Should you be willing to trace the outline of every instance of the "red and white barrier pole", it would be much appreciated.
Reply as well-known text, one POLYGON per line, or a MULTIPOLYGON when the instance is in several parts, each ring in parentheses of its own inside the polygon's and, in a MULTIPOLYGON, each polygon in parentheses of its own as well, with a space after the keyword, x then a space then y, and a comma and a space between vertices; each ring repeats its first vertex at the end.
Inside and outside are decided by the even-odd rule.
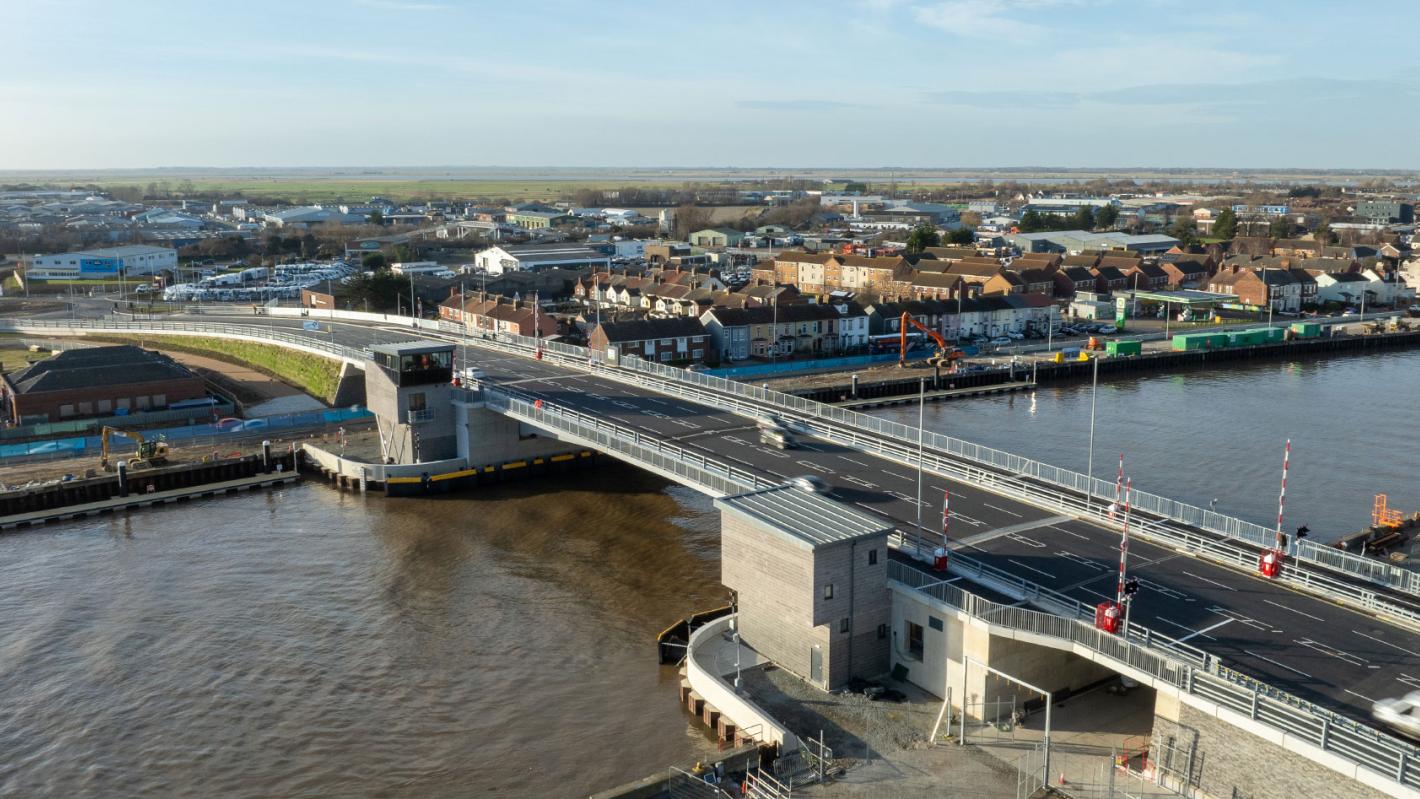
POLYGON ((1130 497, 1132 490, 1132 477, 1126 484, 1124 491, 1124 520, 1122 528, 1116 602, 1122 608, 1126 599, 1125 590, 1127 567, 1127 561, 1129 537, 1130 497))

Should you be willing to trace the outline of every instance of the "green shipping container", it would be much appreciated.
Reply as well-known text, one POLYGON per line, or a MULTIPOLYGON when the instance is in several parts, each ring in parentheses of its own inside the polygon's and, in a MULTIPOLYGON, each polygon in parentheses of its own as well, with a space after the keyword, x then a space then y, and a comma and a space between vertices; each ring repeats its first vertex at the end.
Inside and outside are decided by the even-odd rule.
POLYGON ((1285 340, 1286 329, 1281 327, 1265 327, 1252 329, 1259 334, 1263 343, 1274 342, 1281 342, 1285 340))
POLYGON ((1106 342, 1106 353, 1111 356, 1123 356, 1138 355, 1142 354, 1142 342, 1137 340, 1114 340, 1106 342))
POLYGON ((1212 337, 1208 334, 1179 334, 1174 336, 1172 344, 1175 351, 1194 351, 1208 349, 1212 337))
POLYGON ((1224 348, 1230 345, 1229 335, 1226 333, 1217 333, 1213 334, 1207 334, 1211 348, 1224 348))
POLYGON ((1294 322, 1291 326, 1291 330, 1299 338, 1312 338, 1321 336, 1321 324, 1314 322, 1294 322))

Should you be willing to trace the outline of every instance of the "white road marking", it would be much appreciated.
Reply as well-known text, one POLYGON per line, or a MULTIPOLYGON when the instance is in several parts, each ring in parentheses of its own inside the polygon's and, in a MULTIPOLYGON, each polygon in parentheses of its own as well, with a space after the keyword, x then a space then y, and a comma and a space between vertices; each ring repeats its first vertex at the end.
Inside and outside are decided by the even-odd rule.
POLYGON ((1312 678, 1312 676, 1293 667, 1249 650, 1244 649, 1242 651, 1259 659, 1294 672, 1304 677, 1312 678))
POLYGON ((647 401, 662 405, 669 405, 670 403, 665 400, 660 399, 655 397, 649 397, 645 397, 647 401))
POLYGON ((1412 689, 1420 689, 1420 679, 1401 672, 1401 676, 1395 679, 1403 684, 1412 689))
POLYGON ((1013 559, 1008 559, 1008 562, 1012 563, 1018 566, 1038 573, 1052 579, 1056 579, 1055 575, 1019 562, 1013 559))
POLYGON ((1420 657, 1420 652, 1416 652, 1393 644, 1384 640, 1368 634, 1353 629, 1353 633, 1369 639, 1416 657, 1420 657))
POLYGON ((844 480, 867 488, 874 489, 878 487, 876 484, 870 482, 849 474, 842 475, 844 480))
POLYGON ((1296 609, 1267 599, 1264 599, 1263 601, 1276 607, 1291 611, 1300 615, 1305 616, 1319 622, 1324 622, 1325 620, 1320 617, 1296 609))
POLYGON ((1018 513, 987 503, 982 502, 983 506, 987 507, 1017 518, 1023 518, 1022 514, 1018 513))
POLYGON ((798 460, 795 464, 823 473, 830 473, 832 470, 828 468, 812 462, 803 460, 798 460))
POLYGON ((896 491, 888 491, 886 493, 912 505, 916 506, 919 502, 915 498, 896 491))
POLYGON ((1231 591, 1236 591, 1237 589, 1211 579, 1200 576, 1186 570, 1181 570, 1182 573, 1201 581, 1206 582, 1231 591))
POLYGON ((1139 579, 1142 586, 1147 587, 1154 591, 1172 599, 1189 599, 1185 593, 1172 589, 1146 578, 1140 577, 1139 579))
POLYGON ((1351 694, 1373 704, 1376 701, 1366 696, 1350 690, 1351 689, 1342 689, 1347 693, 1351 694))
POLYGON ((912 478, 906 475, 897 474, 887 470, 882 470, 882 473, 889 475, 898 479, 907 480, 912 478))
POLYGON ((1281 630, 1275 629, 1271 625, 1249 617, 1244 616, 1229 609, 1216 606, 1208 607, 1209 611, 1225 617, 1234 619, 1246 625, 1262 631, 1282 632, 1281 630))
POLYGON ((1062 557, 1075 563, 1092 568, 1098 571, 1108 570, 1110 567, 1075 553, 1064 550, 1057 552, 1057 556, 1062 557))
POLYGON ((1031 538, 1014 533, 1007 533, 1005 537, 1014 541, 1024 544, 1033 548, 1045 548, 1046 544, 1031 538))
POLYGON ((868 468, 872 468, 872 465, 863 461, 845 456, 840 456, 842 460, 843 460, 868 468))
POLYGON ((1199 636, 1207 638, 1210 640, 1217 640, 1213 637, 1206 634, 1227 624, 1231 623, 1232 619, 1226 619, 1201 630, 1196 631, 1184 637, 1177 639, 1180 643, 1188 641, 1195 637, 1199 636))
POLYGON ((1294 639, 1295 643, 1355 666, 1362 666, 1370 661, 1320 643, 1308 638, 1309 639, 1294 639))
POLYGON ((1059 532, 1067 534, 1083 540, 1090 540, 1088 536, 1083 535, 1070 530, 1053 525, 1049 525, 1049 529, 1053 529, 1059 532))

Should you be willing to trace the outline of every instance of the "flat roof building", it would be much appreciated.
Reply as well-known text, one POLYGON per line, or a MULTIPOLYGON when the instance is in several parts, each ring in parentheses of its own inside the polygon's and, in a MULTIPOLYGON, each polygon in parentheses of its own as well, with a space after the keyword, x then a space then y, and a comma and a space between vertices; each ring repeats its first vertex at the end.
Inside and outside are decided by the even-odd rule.
POLYGON ((737 593, 738 628, 746 643, 781 667, 827 690, 837 689, 856 677, 871 677, 887 673, 892 642, 890 593, 887 587, 888 537, 891 527, 852 508, 802 488, 783 485, 714 500, 722 515, 722 583, 737 593))
POLYGON ((526 271, 557 267, 568 269, 592 268, 610 268, 610 256, 599 250, 579 244, 538 244, 534 245, 513 245, 492 247, 475 255, 475 265, 484 272, 491 275, 499 275, 509 271, 526 271))
POLYGON ((25 273, 27 278, 37 280, 114 279, 151 275, 166 270, 176 270, 178 256, 174 248, 142 245, 123 246, 65 253, 33 256, 25 273))

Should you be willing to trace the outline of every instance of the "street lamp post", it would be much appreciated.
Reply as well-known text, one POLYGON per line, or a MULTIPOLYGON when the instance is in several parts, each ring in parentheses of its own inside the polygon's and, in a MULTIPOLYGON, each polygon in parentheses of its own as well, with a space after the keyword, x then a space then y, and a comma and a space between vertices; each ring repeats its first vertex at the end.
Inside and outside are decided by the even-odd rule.
POLYGON ((1090 422, 1087 463, 1086 509, 1091 507, 1093 493, 1093 456, 1097 399, 1098 377, 1098 356, 1093 359, 1093 367, 1090 422))

